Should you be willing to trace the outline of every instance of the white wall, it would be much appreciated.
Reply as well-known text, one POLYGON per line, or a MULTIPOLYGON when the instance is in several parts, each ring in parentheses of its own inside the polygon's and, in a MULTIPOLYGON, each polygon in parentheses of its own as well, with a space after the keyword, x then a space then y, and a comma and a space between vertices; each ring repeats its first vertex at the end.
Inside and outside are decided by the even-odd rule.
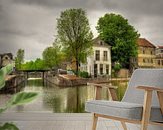
POLYGON ((97 64, 98 66, 98 75, 100 75, 100 64, 103 64, 103 74, 106 75, 106 65, 109 65, 109 75, 111 75, 111 49, 108 45, 108 47, 104 46, 94 46, 93 49, 93 54, 91 56, 87 57, 87 63, 85 64, 81 64, 81 71, 87 71, 90 75, 94 76, 94 64, 97 64), (100 60, 98 61, 95 60, 95 54, 96 56, 95 51, 98 50, 100 51, 100 60), (108 57, 107 61, 104 61, 103 59, 104 53, 103 55, 104 51, 107 51, 107 59, 108 57))

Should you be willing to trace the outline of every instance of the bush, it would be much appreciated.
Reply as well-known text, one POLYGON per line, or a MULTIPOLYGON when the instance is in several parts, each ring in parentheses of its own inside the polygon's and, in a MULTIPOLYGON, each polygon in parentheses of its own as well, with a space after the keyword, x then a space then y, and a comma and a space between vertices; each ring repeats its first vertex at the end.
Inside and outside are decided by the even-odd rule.
POLYGON ((118 77, 118 73, 122 67, 122 65, 118 63, 115 63, 115 64, 112 70, 112 77, 117 78, 118 77))
POLYGON ((84 72, 79 72, 79 76, 83 78, 89 78, 89 76, 88 72, 82 71, 84 72))
POLYGON ((115 67, 113 68, 115 72, 117 72, 122 68, 121 64, 117 63, 113 66, 115 67))

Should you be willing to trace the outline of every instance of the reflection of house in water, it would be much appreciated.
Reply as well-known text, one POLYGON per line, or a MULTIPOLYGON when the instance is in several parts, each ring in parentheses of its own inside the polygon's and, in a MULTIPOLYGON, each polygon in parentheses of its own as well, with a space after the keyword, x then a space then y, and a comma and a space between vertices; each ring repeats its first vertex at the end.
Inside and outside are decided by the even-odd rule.
POLYGON ((100 76, 106 75, 110 76, 111 74, 111 47, 103 41, 98 37, 93 40, 93 54, 87 57, 87 62, 86 64, 82 64, 80 67, 81 72, 82 71, 85 71, 89 73, 90 75, 95 77, 100 76))
POLYGON ((12 53, 3 53, 5 54, 0 54, 0 67, 6 66, 7 64, 12 63, 13 63, 13 57, 12 53))

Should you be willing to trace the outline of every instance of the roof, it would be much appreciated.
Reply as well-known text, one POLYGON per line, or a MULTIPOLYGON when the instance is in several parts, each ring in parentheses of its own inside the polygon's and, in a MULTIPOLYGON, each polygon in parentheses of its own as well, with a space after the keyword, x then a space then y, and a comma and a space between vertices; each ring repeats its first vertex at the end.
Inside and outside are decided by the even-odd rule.
POLYGON ((98 46, 98 47, 102 46, 106 47, 110 47, 110 45, 109 45, 102 40, 101 39, 99 36, 97 37, 92 40, 93 42, 93 46, 98 46), (102 44, 99 43, 102 42, 102 44))
POLYGON ((156 46, 160 49, 163 49, 163 46, 156 46))
POLYGON ((138 43, 139 46, 146 47, 155 48, 157 47, 150 42, 144 38, 139 38, 137 43, 138 43))
POLYGON ((6 55, 10 57, 10 59, 13 59, 13 57, 12 53, 3 53, 5 54, 0 54, 0 57, 2 57, 6 55))

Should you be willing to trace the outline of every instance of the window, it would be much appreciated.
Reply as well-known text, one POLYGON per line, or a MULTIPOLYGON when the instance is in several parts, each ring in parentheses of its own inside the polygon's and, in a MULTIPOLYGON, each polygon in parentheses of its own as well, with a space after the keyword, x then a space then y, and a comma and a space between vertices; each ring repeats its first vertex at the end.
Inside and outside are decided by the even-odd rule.
POLYGON ((100 64, 100 73, 102 76, 103 72, 103 64, 100 64))
POLYGON ((103 45, 103 42, 101 41, 98 42, 100 43, 98 44, 103 45))
POLYGON ((143 54, 145 54, 145 48, 143 48, 143 54))
POLYGON ((158 65, 160 65, 160 60, 158 60, 158 65))
POLYGON ((150 63, 150 59, 148 59, 148 63, 150 63))
POLYGON ((151 51, 151 56, 153 53, 153 51, 151 51))
POLYGON ((106 74, 109 74, 109 65, 106 65, 106 74))
POLYGON ((145 59, 143 59, 144 64, 145 63, 145 59))
POLYGON ((108 60, 107 51, 104 51, 103 54, 104 55, 103 60, 106 61, 108 60))
POLYGON ((151 63, 153 63, 153 59, 151 59, 151 63))
POLYGON ((162 66, 163 64, 163 59, 162 61, 162 66))
POLYGON ((100 59, 100 52, 101 51, 97 50, 95 52, 95 58, 98 62, 100 59))

